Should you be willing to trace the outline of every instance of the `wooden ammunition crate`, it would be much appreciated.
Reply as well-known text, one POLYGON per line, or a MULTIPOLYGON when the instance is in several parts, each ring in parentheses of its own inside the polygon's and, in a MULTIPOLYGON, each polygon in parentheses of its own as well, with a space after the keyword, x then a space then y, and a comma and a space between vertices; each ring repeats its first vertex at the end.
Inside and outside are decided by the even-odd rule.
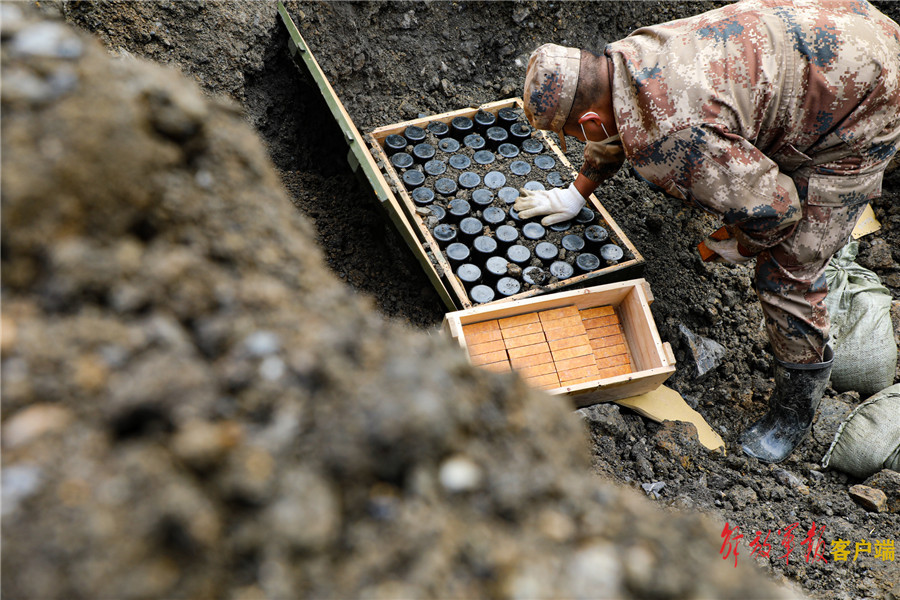
POLYGON ((466 350, 473 364, 497 372, 516 371, 530 384, 554 394, 568 394, 578 407, 640 395, 656 389, 675 371, 675 360, 670 345, 661 341, 649 307, 653 300, 648 283, 642 278, 498 304, 494 303, 445 314, 442 328, 466 350))
MULTIPOLYGON (((474 306, 465 288, 456 276, 421 215, 417 212, 415 203, 403 183, 400 175, 393 167, 384 149, 384 141, 387 136, 395 133, 400 134, 409 126, 414 125, 425 128, 431 121, 440 121, 448 124, 457 116, 473 117, 479 110, 495 113, 504 108, 510 107, 521 109, 521 99, 513 98, 483 105, 408 121, 375 129, 365 136, 370 151, 382 175, 389 185, 391 198, 384 204, 390 210, 396 211, 406 227, 415 231, 417 238, 415 245, 410 244, 414 251, 427 253, 425 259, 418 257, 428 271, 429 277, 446 303, 452 303, 451 309, 466 309, 474 306)), ((535 295, 630 278, 640 275, 645 260, 595 196, 588 197, 588 206, 604 221, 611 238, 618 242, 625 252, 625 256, 621 262, 546 285, 533 287, 512 296, 497 299, 482 306, 524 299, 535 295)), ((565 156, 551 138, 542 131, 535 131, 534 135, 554 154, 557 161, 561 163, 560 170, 569 171, 573 178, 577 174, 565 156)))

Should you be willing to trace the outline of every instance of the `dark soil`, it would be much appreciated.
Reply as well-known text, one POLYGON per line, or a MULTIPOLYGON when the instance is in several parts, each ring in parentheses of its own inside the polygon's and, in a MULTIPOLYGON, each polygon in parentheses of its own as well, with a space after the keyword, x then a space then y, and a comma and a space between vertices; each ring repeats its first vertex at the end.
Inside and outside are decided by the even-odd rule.
MULTIPOLYGON (((652 311, 662 337, 674 347, 679 369, 667 384, 682 394, 725 439, 727 453, 707 453, 678 424, 655 424, 612 404, 581 411, 590 426, 593 472, 639 490, 670 510, 706 513, 723 526, 739 527, 748 545, 756 531, 772 532, 772 558, 751 559, 749 546, 741 545, 739 561, 757 561, 776 578, 799 585, 809 596, 825 598, 900 598, 898 563, 865 556, 846 562, 807 562, 802 540, 809 528, 823 526, 826 552, 832 541, 897 540, 900 529, 898 513, 869 513, 851 500, 847 489, 858 481, 818 465, 842 417, 861 400, 857 394, 827 390, 813 434, 783 465, 769 466, 743 456, 736 435, 763 412, 772 387, 772 364, 748 268, 703 264, 693 247, 719 225, 708 216, 651 191, 623 169, 596 194, 646 260, 644 275, 656 296, 652 311), (715 369, 699 378, 681 326, 724 345, 727 355, 715 369), (777 532, 797 523, 795 549, 785 561, 777 532)), ((177 66, 211 95, 227 95, 237 101, 262 137, 294 205, 310 219, 329 268, 390 318, 430 332, 440 323, 445 309, 417 261, 368 191, 361 187, 345 161, 346 147, 311 79, 294 67, 287 52, 287 37, 271 3, 71 3, 57 5, 67 20, 96 34, 108 47, 177 66)), ((494 3, 444 2, 288 3, 288 9, 360 131, 517 95, 528 55, 539 43, 552 42, 597 49, 640 26, 694 14, 719 5, 711 2, 512 2, 494 3)), ((861 240, 859 263, 876 271, 895 297, 895 332, 900 336, 900 168, 886 176, 883 196, 872 204, 883 229, 861 240)), ((881 3, 880 7, 897 21, 900 11, 894 3, 881 3)), ((580 148, 572 143, 567 157, 578 168, 580 148)))

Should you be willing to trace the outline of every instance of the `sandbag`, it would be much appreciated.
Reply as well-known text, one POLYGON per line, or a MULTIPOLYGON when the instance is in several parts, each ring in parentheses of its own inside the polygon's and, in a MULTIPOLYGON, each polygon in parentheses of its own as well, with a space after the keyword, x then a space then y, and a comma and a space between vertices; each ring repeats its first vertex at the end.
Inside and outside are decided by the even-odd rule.
POLYGON ((865 478, 885 468, 900 471, 900 383, 884 389, 855 408, 841 424, 830 447, 823 458, 822 466, 839 470, 860 478, 865 478))
POLYGON ((834 352, 834 362, 831 378, 831 385, 837 392, 855 390, 863 397, 870 396, 891 385, 894 379, 898 354, 890 315, 891 295, 875 273, 855 263, 859 244, 852 240, 834 256, 826 268, 825 275, 829 288, 825 303, 831 325, 831 342, 834 352))

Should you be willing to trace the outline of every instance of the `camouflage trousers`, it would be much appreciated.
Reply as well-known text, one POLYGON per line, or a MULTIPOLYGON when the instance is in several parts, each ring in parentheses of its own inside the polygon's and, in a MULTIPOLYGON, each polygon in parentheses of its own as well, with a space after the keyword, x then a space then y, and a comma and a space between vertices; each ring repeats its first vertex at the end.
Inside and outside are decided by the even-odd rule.
POLYGON ((868 172, 849 175, 835 175, 836 164, 800 169, 790 174, 796 186, 801 202, 803 214, 792 235, 779 244, 758 254, 756 260, 755 287, 763 312, 768 335, 774 355, 782 361, 794 363, 813 363, 822 361, 824 350, 830 336, 830 325, 824 302, 828 289, 824 273, 827 265, 833 254, 846 244, 859 217, 870 199, 880 194, 884 164, 868 172))

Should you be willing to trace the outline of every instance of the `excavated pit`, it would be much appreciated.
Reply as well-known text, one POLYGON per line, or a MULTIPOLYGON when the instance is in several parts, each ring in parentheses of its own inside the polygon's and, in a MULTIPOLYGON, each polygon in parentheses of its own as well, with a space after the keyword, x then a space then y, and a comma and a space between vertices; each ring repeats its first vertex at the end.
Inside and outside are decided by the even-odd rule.
MULTIPOLYGON (((860 481, 818 466, 840 419, 861 401, 857 393, 828 390, 811 438, 783 465, 763 465, 742 456, 735 441, 739 432, 762 413, 771 388, 771 362, 748 268, 703 264, 693 246, 719 225, 712 218, 647 189, 624 169, 596 194, 646 260, 645 274, 657 299, 651 307, 662 338, 674 346, 679 371, 668 381, 725 439, 728 455, 707 454, 683 426, 648 422, 629 410, 606 404, 583 412, 590 432, 591 472, 639 491, 675 514, 705 513, 719 525, 739 526, 747 545, 756 531, 776 533, 798 522, 800 531, 825 524, 825 540, 897 539, 900 523, 897 513, 869 513, 849 499, 847 488, 860 481), (699 376, 686 329, 722 344, 724 357, 712 371, 699 376)), ((287 36, 270 3, 76 3, 40 3, 101 38, 108 48, 172 65, 195 79, 208 94, 229 96, 242 106, 247 121, 259 132, 294 207, 307 217, 330 271, 389 318, 427 331, 439 323, 446 310, 420 266, 381 209, 345 163, 346 145, 314 83, 294 66, 287 52, 287 36)), ((643 25, 688 16, 723 4, 711 2, 616 2, 599 4, 571 2, 437 3, 288 3, 288 8, 360 131, 510 97, 519 92, 527 54, 544 41, 597 49, 643 25)), ((341 524, 402 512, 404 527, 415 529, 400 491, 410 482, 409 462, 390 449, 406 440, 403 429, 386 431, 377 445, 345 450, 327 442, 331 470, 350 454, 364 466, 330 479, 320 471, 295 473, 297 481, 312 481, 324 497, 336 480, 350 496, 341 524), (384 460, 380 467, 370 465, 370 453, 384 460)), ((777 579, 795 584, 815 598, 880 598, 900 595, 897 563, 866 556, 849 562, 807 562, 799 545, 786 559, 750 557, 750 547, 741 546, 739 563, 756 563, 777 579)), ((234 573, 226 585, 252 593, 261 565, 280 569, 282 554, 272 555, 253 528, 255 507, 270 500, 272 491, 254 488, 252 480, 238 478, 211 495, 217 520, 238 519, 240 534, 212 559, 215 573, 234 573)), ((883 230, 861 241, 858 262, 879 274, 894 296, 894 326, 900 336, 900 170, 892 170, 885 179, 883 196, 872 203, 883 230)), ((629 589, 664 597, 687 589, 686 577, 700 577, 710 564, 694 529, 683 527, 675 534, 686 554, 666 553, 651 573, 628 567, 629 589), (641 587, 642 576, 658 583, 641 587)), ((331 389, 328 377, 348 379, 330 398, 336 402, 372 387, 372 380, 344 369, 342 359, 313 370, 305 350, 299 357, 302 390, 331 389)), ((113 435, 130 444, 169 435, 178 425, 166 411, 138 409, 114 419, 113 435)), ((182 508, 148 493, 146 515, 169 514, 168 526, 141 530, 161 543, 160 557, 173 549, 195 557, 180 541, 182 508)), ((497 398, 527 394, 508 380, 466 374, 458 398, 476 394, 497 398)), ((483 537, 458 550, 458 559, 480 577, 490 577, 496 538, 483 537)), ((557 536, 560 520, 552 512, 526 518, 510 502, 514 494, 499 501, 495 514, 525 530, 547 528, 557 536)), ((424 531, 416 544, 391 548, 389 564, 367 562, 396 577, 410 574, 402 567, 431 543, 424 531)), ((358 410, 354 400, 342 406, 346 414, 324 413, 315 423, 350 434, 365 430, 346 420, 358 410)), ((220 322, 185 316, 181 322, 205 325, 196 335, 204 352, 217 353, 220 322)), ((277 410, 263 392, 246 410, 262 429, 277 410)), ((259 458, 255 447, 242 447, 229 461, 238 467, 259 458)), ((526 472, 541 451, 524 459, 513 452, 503 457, 526 472)), ((389 577, 379 591, 394 596, 411 591, 389 577)), ((41 262, 4 270, 4 286, 41 262)), ((223 374, 234 385, 246 385, 246 365, 223 374)), ((294 450, 281 449, 275 458, 293 471, 305 469, 289 462, 294 450)), ((332 344, 341 348, 361 328, 351 325, 332 344)), ((201 390, 196 374, 186 373, 181 390, 201 390)), ((137 446, 117 469, 116 477, 128 476, 137 446)), ((894 2, 875 4, 897 21, 900 11, 894 2)), ((418 387, 411 384, 401 395, 412 410, 418 387)), ((316 319, 326 321, 328 301, 316 301, 316 319)), ((351 573, 365 581, 365 552, 351 573)), ((627 523, 614 530, 618 543, 631 537, 627 523)), ((580 146, 572 143, 567 157, 579 168, 580 146)), ((366 541, 386 534, 375 526, 361 534, 366 541)), ((460 449, 453 444, 427 450, 438 455, 460 449)), ((63 521, 48 512, 44 532, 63 521)), ((154 324, 162 341, 172 323, 154 324)), ((40 389, 58 390, 59 385, 37 378, 40 389)), ((428 388, 446 390, 447 380, 429 381, 428 388)), ((310 564, 309 578, 326 569, 322 564, 310 564)), ((630 556, 646 566, 646 548, 630 556)), ((329 439, 322 429, 309 446, 329 439)), ((449 521, 462 527, 471 520, 455 516, 449 521)), ((170 564, 146 563, 166 574, 170 564)), ((537 546, 549 555, 558 552, 558 546, 537 546)), ((215 408, 222 415, 234 409, 226 403, 215 408)), ((154 490, 152 477, 138 489, 154 490)), ((282 298, 303 305, 304 297, 282 298)), ((48 493, 48 507, 60 498, 48 493)), ((351 358, 364 365, 367 354, 351 358)), ((339 547, 331 558, 346 557, 339 547)), ((199 572, 209 565, 190 565, 199 572)))

